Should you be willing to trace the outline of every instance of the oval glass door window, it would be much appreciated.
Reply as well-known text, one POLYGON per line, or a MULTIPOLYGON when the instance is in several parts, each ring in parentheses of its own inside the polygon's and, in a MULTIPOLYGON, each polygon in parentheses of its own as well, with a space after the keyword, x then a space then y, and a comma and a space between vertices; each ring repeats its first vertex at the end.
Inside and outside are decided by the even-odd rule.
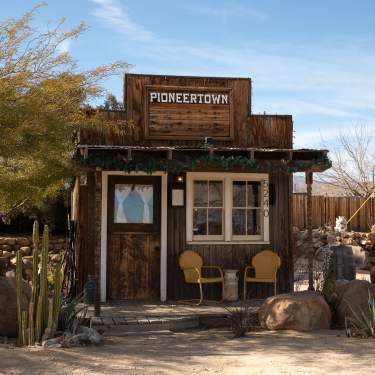
POLYGON ((153 224, 153 185, 131 184, 115 184, 115 192, 114 219, 114 223, 123 223, 146 224, 153 224))

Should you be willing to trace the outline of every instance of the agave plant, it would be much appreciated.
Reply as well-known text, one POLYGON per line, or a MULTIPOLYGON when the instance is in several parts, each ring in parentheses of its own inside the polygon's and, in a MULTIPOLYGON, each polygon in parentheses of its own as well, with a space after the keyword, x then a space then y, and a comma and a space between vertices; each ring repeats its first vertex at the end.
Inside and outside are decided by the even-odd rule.
POLYGON ((64 331, 75 332, 75 326, 81 324, 85 320, 87 312, 87 305, 82 304, 83 300, 83 293, 80 293, 71 301, 64 303, 62 307, 60 312, 59 323, 59 328, 64 331))
POLYGON ((359 312, 355 311, 348 302, 348 304, 350 311, 351 309, 352 316, 346 318, 346 327, 347 335, 350 336, 371 337, 375 337, 375 297, 368 291, 369 298, 368 299, 368 311, 363 311, 359 306, 359 312))
POLYGON ((230 321, 231 325, 231 330, 235 337, 241 337, 245 336, 248 331, 252 328, 257 325, 257 316, 253 312, 252 308, 250 307, 248 303, 244 302, 239 306, 231 308, 225 308, 229 313, 228 317, 230 321))

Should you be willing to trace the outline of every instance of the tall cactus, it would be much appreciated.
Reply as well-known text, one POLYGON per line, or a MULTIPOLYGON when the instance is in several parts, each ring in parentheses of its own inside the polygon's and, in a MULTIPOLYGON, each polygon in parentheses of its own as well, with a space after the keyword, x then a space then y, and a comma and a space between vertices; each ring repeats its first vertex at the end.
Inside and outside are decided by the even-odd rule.
MULTIPOLYGON (((30 304, 29 319, 29 345, 34 345, 36 337, 35 334, 35 316, 37 311, 38 303, 39 279, 38 271, 39 267, 39 222, 34 220, 32 239, 34 249, 33 250, 33 261, 32 284, 32 295, 30 304)), ((36 338, 39 340, 39 337, 36 338)))
POLYGON ((43 235, 42 248, 41 255, 39 251, 39 224, 35 220, 33 230, 33 242, 34 246, 33 257, 32 292, 31 298, 27 311, 22 311, 21 299, 22 295, 22 257, 21 252, 17 252, 17 263, 16 282, 19 331, 19 345, 34 345, 36 341, 39 342, 43 337, 49 337, 53 336, 56 329, 61 305, 62 279, 62 267, 60 262, 56 267, 54 277, 54 293, 53 298, 48 298, 48 280, 47 276, 48 268, 49 230, 47 225, 44 226, 43 235))
POLYGON ((60 261, 56 266, 54 278, 54 287, 53 308, 53 322, 51 334, 52 336, 58 327, 58 320, 61 308, 62 296, 62 285, 63 283, 62 266, 60 261))
POLYGON ((18 341, 19 345, 23 345, 24 344, 23 339, 23 328, 22 305, 21 301, 22 295, 22 255, 20 250, 18 250, 16 256, 16 292, 17 302, 18 324, 18 341))
POLYGON ((42 331, 46 328, 48 319, 48 283, 47 274, 48 260, 49 238, 49 231, 48 224, 44 226, 43 234, 41 262, 40 275, 40 289, 39 294, 41 298, 42 304, 42 321, 41 328, 42 326, 42 331))

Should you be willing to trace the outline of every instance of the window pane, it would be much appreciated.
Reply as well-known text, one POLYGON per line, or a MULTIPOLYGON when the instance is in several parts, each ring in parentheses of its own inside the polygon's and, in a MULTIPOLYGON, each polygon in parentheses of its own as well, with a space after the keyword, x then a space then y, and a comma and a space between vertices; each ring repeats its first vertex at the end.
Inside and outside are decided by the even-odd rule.
POLYGON ((194 181, 194 207, 207 207, 208 203, 208 181, 194 181))
POLYGON ((261 222, 260 218, 261 214, 261 210, 247 210, 247 234, 250 235, 260 235, 261 233, 261 222))
POLYGON ((128 223, 153 224, 153 186, 151 185, 115 184, 115 191, 114 214, 114 223, 128 223))
POLYGON ((248 207, 260 207, 260 203, 261 199, 260 200, 261 188, 261 183, 259 182, 248 182, 248 186, 247 190, 248 196, 248 207))
POLYGON ((206 235, 207 233, 207 209, 199 209, 195 208, 194 210, 193 208, 193 234, 196 235, 206 235))
POLYGON ((208 209, 208 234, 211 235, 222 235, 222 209, 208 209))
POLYGON ((209 184, 209 206, 212 207, 221 207, 223 206, 222 201, 223 203, 223 185, 222 181, 210 181, 209 184))
POLYGON ((233 235, 246 235, 246 210, 244 209, 233 209, 232 212, 232 231, 233 235))
POLYGON ((245 207, 246 205, 246 182, 244 181, 234 181, 233 184, 233 207, 245 207))

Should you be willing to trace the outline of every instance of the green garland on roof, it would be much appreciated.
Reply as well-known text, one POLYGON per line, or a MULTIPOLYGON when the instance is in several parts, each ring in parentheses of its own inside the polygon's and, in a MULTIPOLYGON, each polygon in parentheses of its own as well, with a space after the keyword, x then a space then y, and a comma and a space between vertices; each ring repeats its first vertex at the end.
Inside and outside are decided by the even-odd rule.
POLYGON ((331 162, 328 157, 325 157, 309 161, 293 162, 275 165, 272 161, 252 159, 242 155, 228 157, 216 155, 208 155, 200 156, 195 158, 186 156, 182 159, 175 159, 171 160, 150 158, 142 161, 128 160, 118 155, 91 152, 86 159, 77 152, 72 159, 79 165, 98 167, 104 170, 120 170, 125 172, 142 171, 150 174, 156 171, 163 171, 177 175, 184 172, 200 168, 209 168, 229 170, 239 168, 245 171, 262 171, 266 172, 281 171, 291 173, 312 168, 317 166, 321 166, 327 168, 331 167, 331 162))

